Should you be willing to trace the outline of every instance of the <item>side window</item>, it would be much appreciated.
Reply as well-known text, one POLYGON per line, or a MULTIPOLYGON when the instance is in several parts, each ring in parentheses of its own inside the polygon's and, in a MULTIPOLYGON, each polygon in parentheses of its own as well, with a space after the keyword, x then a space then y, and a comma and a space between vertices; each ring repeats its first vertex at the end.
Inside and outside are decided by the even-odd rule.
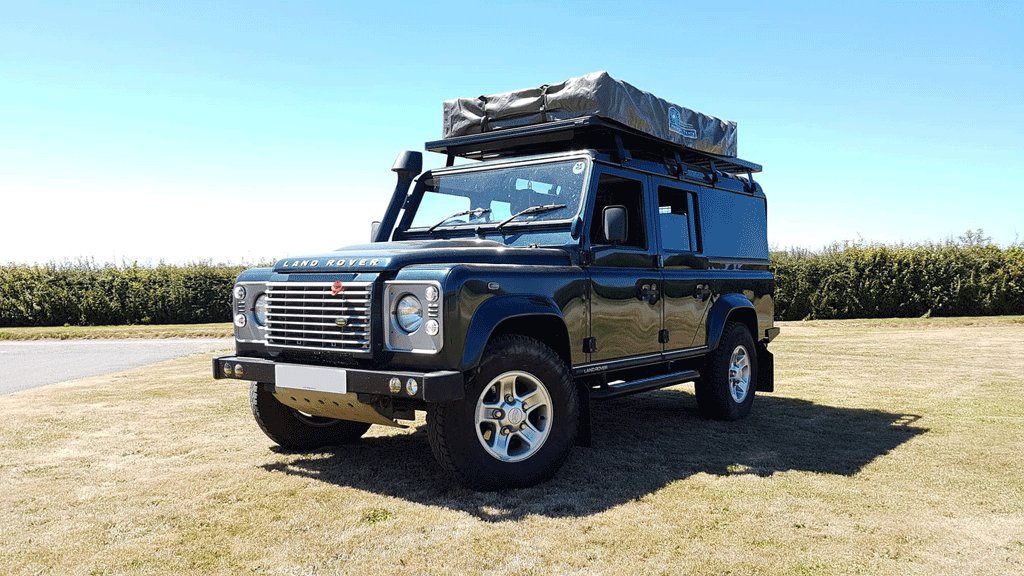
POLYGON ((647 245, 643 209, 643 187, 641 182, 603 173, 599 179, 590 238, 592 244, 597 245, 607 244, 603 232, 603 211, 606 206, 621 205, 625 207, 628 215, 627 222, 627 241, 619 245, 646 249, 647 245))
POLYGON ((658 189, 658 214, 660 234, 663 249, 675 251, 698 251, 699 247, 695 245, 697 236, 693 224, 694 220, 692 213, 695 200, 693 193, 661 185, 658 189))

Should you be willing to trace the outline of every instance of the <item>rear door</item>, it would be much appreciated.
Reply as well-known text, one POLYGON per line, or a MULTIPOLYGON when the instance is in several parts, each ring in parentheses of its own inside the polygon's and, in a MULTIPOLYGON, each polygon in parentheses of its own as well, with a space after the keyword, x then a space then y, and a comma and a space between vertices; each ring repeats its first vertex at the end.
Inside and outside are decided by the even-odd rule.
POLYGON ((710 275, 707 260, 701 256, 701 236, 699 228, 697 188, 677 181, 656 178, 652 178, 652 187, 657 199, 657 237, 661 248, 664 283, 664 348, 667 358, 686 355, 687 351, 707 345, 705 330, 700 329, 711 298, 710 275))

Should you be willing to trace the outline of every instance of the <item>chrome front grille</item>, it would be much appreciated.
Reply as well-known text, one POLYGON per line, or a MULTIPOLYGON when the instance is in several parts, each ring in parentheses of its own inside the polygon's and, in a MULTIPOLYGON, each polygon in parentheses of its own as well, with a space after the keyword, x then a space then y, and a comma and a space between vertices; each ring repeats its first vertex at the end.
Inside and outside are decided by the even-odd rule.
POLYGON ((336 291, 332 282, 280 282, 268 284, 267 332, 268 346, 281 348, 352 353, 370 353, 372 282, 346 282, 341 285, 342 291, 336 291))

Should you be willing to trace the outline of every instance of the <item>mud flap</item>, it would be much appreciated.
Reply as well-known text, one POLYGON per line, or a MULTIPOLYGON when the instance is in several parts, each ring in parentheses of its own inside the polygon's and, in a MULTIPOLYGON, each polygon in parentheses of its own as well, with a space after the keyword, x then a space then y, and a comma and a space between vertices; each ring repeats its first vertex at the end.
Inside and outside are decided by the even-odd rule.
POLYGON ((774 358, 772 353, 763 345, 757 345, 757 365, 758 369, 757 380, 757 392, 774 392, 774 358))
POLYGON ((577 385, 579 404, 579 422, 575 445, 581 447, 588 448, 592 446, 592 434, 591 403, 590 390, 588 386, 576 384, 577 385))

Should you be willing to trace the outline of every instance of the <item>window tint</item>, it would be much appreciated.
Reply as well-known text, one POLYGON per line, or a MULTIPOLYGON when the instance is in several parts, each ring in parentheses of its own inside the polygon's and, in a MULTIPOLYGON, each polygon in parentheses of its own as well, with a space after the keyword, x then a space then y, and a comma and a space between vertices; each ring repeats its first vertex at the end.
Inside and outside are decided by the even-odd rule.
POLYGON ((591 234, 591 244, 607 244, 604 238, 603 229, 603 211, 606 206, 623 205, 627 212, 627 240, 620 245, 647 248, 643 211, 643 187, 641 182, 607 174, 602 174, 598 184, 591 234))
POLYGON ((658 190, 658 214, 660 234, 663 249, 677 251, 694 251, 698 248, 692 244, 697 235, 691 233, 692 224, 693 220, 690 213, 693 202, 692 193, 664 186, 660 186, 658 190))

